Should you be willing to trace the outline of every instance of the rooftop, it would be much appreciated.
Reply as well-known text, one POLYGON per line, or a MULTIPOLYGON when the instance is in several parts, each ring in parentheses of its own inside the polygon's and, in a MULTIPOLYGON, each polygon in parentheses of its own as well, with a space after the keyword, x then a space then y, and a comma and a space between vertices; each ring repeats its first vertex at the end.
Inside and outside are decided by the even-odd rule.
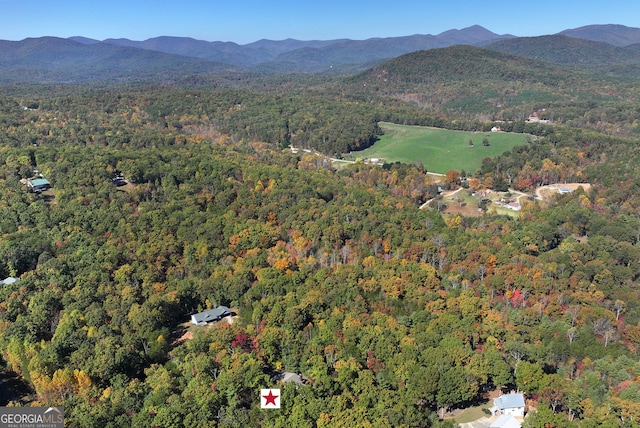
POLYGON ((49 181, 43 178, 39 178, 37 179, 30 179, 29 182, 30 182, 32 186, 41 186, 50 185, 49 181))
POLYGON ((494 405, 500 410, 516 408, 525 407, 525 402, 523 393, 510 393, 512 394, 507 394, 494 398, 494 405))
POLYGON ((200 324, 205 323, 211 321, 216 321, 226 316, 231 315, 231 312, 229 308, 225 306, 219 306, 219 307, 198 313, 191 316, 193 324, 200 324))
POLYGON ((521 428, 521 424, 514 416, 510 415, 502 415, 497 418, 490 426, 490 428, 521 428))

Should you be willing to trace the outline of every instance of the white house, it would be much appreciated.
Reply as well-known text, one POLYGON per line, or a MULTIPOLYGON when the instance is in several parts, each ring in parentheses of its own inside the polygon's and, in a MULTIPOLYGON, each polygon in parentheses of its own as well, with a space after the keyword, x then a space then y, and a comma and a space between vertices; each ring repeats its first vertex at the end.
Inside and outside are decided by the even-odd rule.
POLYGON ((490 409, 494 415, 510 415, 516 417, 524 417, 525 411, 525 404, 524 395, 521 393, 511 393, 502 395, 493 399, 494 406, 490 409))
POLYGON ((519 211, 521 210, 521 206, 518 202, 514 201, 508 203, 504 206, 507 208, 515 211, 519 211))

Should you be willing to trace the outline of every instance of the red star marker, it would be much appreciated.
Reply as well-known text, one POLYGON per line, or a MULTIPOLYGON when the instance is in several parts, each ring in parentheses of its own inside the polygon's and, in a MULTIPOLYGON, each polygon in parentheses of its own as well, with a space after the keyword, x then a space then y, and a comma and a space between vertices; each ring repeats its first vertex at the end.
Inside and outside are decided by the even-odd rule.
POLYGON ((280 389, 261 389, 261 408, 268 409, 280 409, 280 389))
POLYGON ((276 403, 276 398, 278 397, 277 395, 273 395, 271 390, 269 390, 269 394, 262 397, 264 397, 266 401, 264 406, 268 406, 270 403, 274 405, 275 407, 276 403))

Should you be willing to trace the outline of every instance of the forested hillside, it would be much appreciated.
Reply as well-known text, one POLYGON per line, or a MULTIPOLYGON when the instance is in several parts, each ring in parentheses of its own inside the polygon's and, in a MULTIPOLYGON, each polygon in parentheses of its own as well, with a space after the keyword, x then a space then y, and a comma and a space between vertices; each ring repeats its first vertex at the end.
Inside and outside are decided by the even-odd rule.
POLYGON ((323 77, 260 79, 221 86, 196 78, 192 85, 4 87, 0 99, 0 276, 19 279, 0 287, 0 368, 17 373, 32 393, 12 398, 13 404, 64 405, 66 426, 93 427, 334 426, 455 426, 451 411, 483 402, 490 390, 523 390, 530 410, 525 427, 636 426, 640 415, 640 293, 640 236, 636 91, 629 79, 599 80, 561 67, 476 48, 458 47, 403 57, 365 74, 344 80, 323 77), (476 217, 450 216, 418 206, 436 195, 438 186, 455 188, 463 184, 457 170, 436 181, 420 166, 393 164, 380 167, 358 163, 336 170, 325 156, 362 148, 375 143, 381 120, 487 132, 512 111, 522 115, 499 123, 503 131, 529 133, 526 144, 465 173, 469 192, 502 186, 531 195, 516 218, 487 213, 476 217), (540 200, 534 197, 537 186, 569 181, 591 183, 591 188, 540 200), (236 317, 206 326, 189 325, 190 315, 221 305, 231 308, 236 317), (282 388, 281 410, 260 410, 260 388, 282 388), (38 174, 50 181, 52 188, 40 193, 29 192, 24 181, 38 174), (553 124, 524 121, 530 112, 561 113, 553 124), (485 94, 503 80, 505 106, 485 94), (305 384, 277 382, 283 372, 300 373, 305 384), (414 95, 425 91, 444 98, 436 106, 414 95), (474 103, 459 101, 466 90, 472 91, 474 103), (607 81, 595 95, 586 90, 607 81), (288 145, 309 149, 293 154, 288 145), (122 174, 126 183, 111 181, 122 174))
POLYGON ((570 64, 582 66, 608 65, 632 63, 639 64, 640 56, 630 47, 623 48, 604 43, 572 38, 561 35, 552 36, 544 36, 512 39, 493 43, 487 47, 491 49, 520 56, 541 60, 558 64, 570 64))
MULTIPOLYGON (((576 42, 567 37, 555 36, 538 39, 555 41, 543 44, 540 40, 517 39, 494 44, 497 49, 503 48, 509 51, 522 50, 522 56, 469 46, 460 46, 416 52, 400 56, 353 77, 349 80, 351 92, 369 95, 373 94, 389 96, 411 102, 427 111, 439 112, 449 118, 515 122, 527 120, 532 113, 537 113, 541 119, 577 127, 590 127, 610 134, 625 135, 638 134, 638 119, 637 55, 628 48, 629 56, 626 60, 617 57, 604 67, 601 54, 598 68, 555 64, 550 58, 576 62, 576 42), (545 50, 540 59, 526 58, 527 54, 535 57, 535 49, 545 50), (567 59, 566 51, 572 51, 574 60, 567 59)), ((584 56, 591 43, 583 41, 578 43, 584 56)), ((621 48, 611 47, 605 51, 613 57, 613 50, 620 52, 621 48)))

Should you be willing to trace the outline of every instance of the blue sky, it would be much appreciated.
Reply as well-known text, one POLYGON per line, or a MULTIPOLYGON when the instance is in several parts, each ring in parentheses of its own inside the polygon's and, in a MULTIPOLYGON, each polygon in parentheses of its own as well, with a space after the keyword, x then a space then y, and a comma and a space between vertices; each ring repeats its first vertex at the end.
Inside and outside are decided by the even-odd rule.
POLYGON ((262 39, 282 40, 286 38, 327 40, 340 38, 361 39, 419 34, 437 34, 450 29, 459 29, 478 24, 498 34, 512 34, 518 36, 532 36, 556 33, 565 29, 594 24, 618 24, 640 28, 640 2, 636 0, 610 0, 603 2, 586 0, 540 0, 516 2, 503 0, 422 1, 338 0, 67 0, 0 0, 0 40, 21 40, 28 37, 53 36, 64 37, 83 36, 101 40, 108 38, 125 38, 140 40, 163 35, 172 36, 186 36, 209 41, 231 41, 242 44, 262 39))

